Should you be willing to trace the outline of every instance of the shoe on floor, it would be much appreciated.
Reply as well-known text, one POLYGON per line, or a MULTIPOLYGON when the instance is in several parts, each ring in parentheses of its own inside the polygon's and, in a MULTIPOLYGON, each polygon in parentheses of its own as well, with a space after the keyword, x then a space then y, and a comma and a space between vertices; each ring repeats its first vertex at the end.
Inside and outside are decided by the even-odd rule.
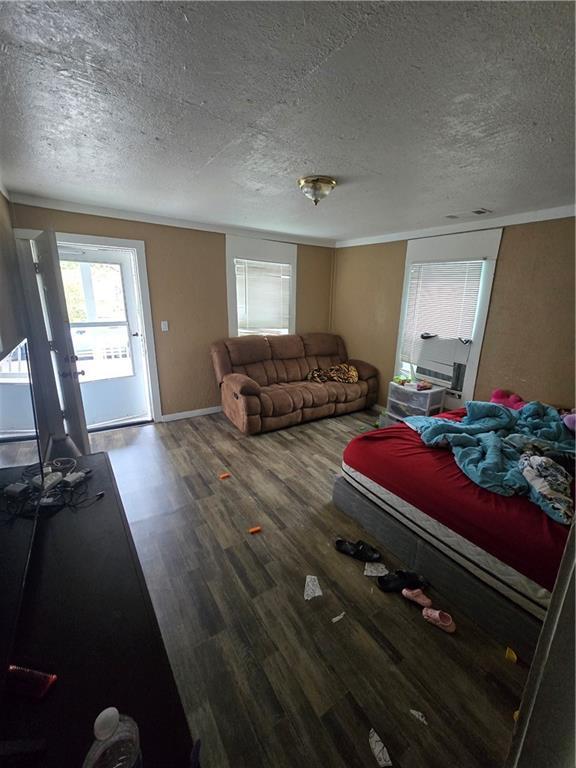
POLYGON ((420 589, 412 589, 404 588, 401 593, 403 597, 410 601, 414 602, 423 607, 431 607, 433 601, 420 589))
POLYGON ((335 543, 335 548, 341 553, 363 562, 379 562, 381 559, 381 553, 367 543, 359 539, 356 543, 339 538, 335 543))
POLYGON ((456 626, 451 616, 447 613, 440 610, 429 608, 431 607, 424 607, 422 611, 423 618, 427 621, 433 624, 448 633, 454 633, 456 630, 456 626))
POLYGON ((422 589, 430 586, 428 581, 416 573, 402 570, 394 570, 384 576, 378 577, 377 583, 379 588, 385 592, 396 592, 400 593, 405 588, 411 590, 418 589, 422 589))
POLYGON ((424 589, 430 586, 430 582, 425 578, 419 574, 415 572, 408 571, 402 570, 396 570, 395 572, 405 578, 406 582, 406 588, 411 589, 424 589))

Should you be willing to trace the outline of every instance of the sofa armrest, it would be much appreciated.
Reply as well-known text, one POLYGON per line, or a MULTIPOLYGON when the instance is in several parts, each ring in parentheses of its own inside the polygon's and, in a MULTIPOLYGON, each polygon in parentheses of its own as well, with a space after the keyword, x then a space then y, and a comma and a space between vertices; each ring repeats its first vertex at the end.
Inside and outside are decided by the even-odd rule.
POLYGON ((261 386, 253 379, 243 374, 234 373, 224 376, 222 383, 222 387, 230 388, 235 395, 251 395, 260 396, 261 386))
POLYGON ((364 361, 355 359, 351 359, 347 362, 355 367, 358 371, 359 379, 362 380, 367 380, 370 378, 378 376, 378 370, 372 365, 364 361))

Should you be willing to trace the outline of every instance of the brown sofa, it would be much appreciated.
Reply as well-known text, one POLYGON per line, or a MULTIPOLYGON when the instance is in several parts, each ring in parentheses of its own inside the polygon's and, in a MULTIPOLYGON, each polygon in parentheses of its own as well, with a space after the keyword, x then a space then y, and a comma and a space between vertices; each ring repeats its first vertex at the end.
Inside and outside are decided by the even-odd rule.
POLYGON ((315 368, 325 368, 348 360, 345 345, 340 336, 326 333, 311 333, 299 335, 234 337, 215 342, 210 349, 216 376, 221 389, 223 409, 228 418, 245 434, 256 434, 286 427, 321 418, 367 409, 376 402, 378 391, 378 372, 374 366, 359 360, 350 361, 358 370, 360 380, 356 383, 344 383, 334 382, 318 383, 305 380, 308 372, 315 368))

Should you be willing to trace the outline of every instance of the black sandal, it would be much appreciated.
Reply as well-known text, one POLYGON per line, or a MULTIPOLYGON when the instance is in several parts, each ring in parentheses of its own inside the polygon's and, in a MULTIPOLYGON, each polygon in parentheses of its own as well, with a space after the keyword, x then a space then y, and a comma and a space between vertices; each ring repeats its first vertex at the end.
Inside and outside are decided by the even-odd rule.
POLYGON ((335 549, 341 553, 363 562, 379 562, 382 558, 381 554, 373 547, 360 539, 356 543, 339 538, 335 541, 335 549))
POLYGON ((414 589, 425 589, 431 585, 425 578, 414 572, 399 570, 395 570, 383 576, 377 577, 378 588, 385 592, 401 592, 403 588, 414 589))

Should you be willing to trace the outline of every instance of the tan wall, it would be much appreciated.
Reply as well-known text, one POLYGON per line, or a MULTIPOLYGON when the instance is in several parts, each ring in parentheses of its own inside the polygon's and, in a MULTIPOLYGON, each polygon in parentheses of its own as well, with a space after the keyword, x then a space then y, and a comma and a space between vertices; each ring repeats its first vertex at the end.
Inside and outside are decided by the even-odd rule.
POLYGON ((574 259, 575 255, 574 218, 507 227, 504 231, 498 258, 475 393, 478 399, 488 399, 492 390, 499 387, 517 391, 526 399, 537 399, 557 405, 574 406, 574 324, 574 259))
MULTIPOLYGON (((146 257, 163 414, 176 413, 218 405, 220 400, 209 356, 210 342, 228 335, 225 252, 225 238, 223 234, 33 207, 16 204, 12 207, 14 227, 37 229, 51 228, 59 232, 140 240, 145 242, 146 257), (163 334, 159 329, 161 320, 169 320, 169 332, 163 334)), ((332 249, 298 246, 297 325, 299 330, 328 330, 332 249)))
MULTIPOLYGON (((12 209, 14 226, 38 229, 53 227, 56 231, 145 240, 163 412, 167 414, 218 405, 219 399, 207 351, 212 341, 227 334, 225 235, 151 224, 16 205, 12 209), (161 319, 170 321, 169 333, 158 332, 161 319)), ((556 404, 574 404, 574 219, 567 219, 507 227, 504 231, 494 283, 475 396, 485 399, 496 386, 514 389, 527 398, 539 398, 556 404)), ((407 242, 400 242, 336 249, 298 245, 297 332, 331 330, 344 336, 350 356, 367 360, 377 366, 381 374, 380 404, 386 401, 387 382, 393 376, 407 242)), ((0 299, 6 290, 0 262, 0 299)), ((4 211, 0 202, 0 238, 4 211)))
MULTIPOLYGON (((489 399, 492 390, 499 387, 518 391, 525 399, 538 399, 558 405, 574 406, 574 218, 505 227, 500 248, 475 392, 477 399, 489 399)), ((344 337, 351 357, 363 358, 377 366, 381 376, 379 404, 385 404, 388 382, 394 373, 395 356, 407 242, 335 249, 331 328, 344 337)))
POLYGON ((15 252, 15 245, 12 230, 8 201, 0 193, 0 358, 13 349, 25 335, 24 318, 22 312, 22 301, 15 300, 19 282, 16 280, 17 268, 15 252))
POLYGON ((403 241, 391 243, 343 248, 335 250, 331 329, 344 337, 350 357, 362 359, 376 366, 380 373, 380 388, 379 403, 385 404, 388 382, 394 374, 394 369, 407 243, 403 241))
POLYGON ((296 333, 313 332, 329 331, 333 263, 334 259, 334 249, 314 246, 299 245, 297 263, 296 329, 296 333))

